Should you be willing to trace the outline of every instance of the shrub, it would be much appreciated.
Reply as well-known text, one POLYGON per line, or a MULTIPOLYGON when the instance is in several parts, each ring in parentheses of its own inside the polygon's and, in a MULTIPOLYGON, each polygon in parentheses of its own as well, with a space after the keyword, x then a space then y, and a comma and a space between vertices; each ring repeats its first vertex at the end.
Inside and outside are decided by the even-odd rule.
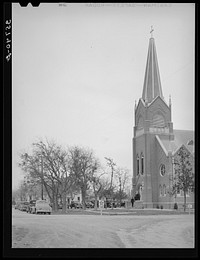
POLYGON ((161 204, 160 209, 163 209, 163 205, 162 206, 161 204))

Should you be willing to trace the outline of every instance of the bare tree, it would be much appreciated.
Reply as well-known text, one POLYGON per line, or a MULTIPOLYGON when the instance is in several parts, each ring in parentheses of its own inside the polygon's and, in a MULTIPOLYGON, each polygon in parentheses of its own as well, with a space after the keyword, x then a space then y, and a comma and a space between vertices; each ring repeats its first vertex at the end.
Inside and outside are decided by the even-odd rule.
POLYGON ((16 204, 17 201, 20 201, 21 197, 20 199, 20 185, 19 187, 12 190, 12 202, 13 200, 16 204))
POLYGON ((31 174, 26 174, 24 177, 24 185, 26 186, 27 190, 27 198, 28 196, 29 200, 36 199, 40 198, 41 195, 41 199, 44 193, 43 188, 39 179, 33 178, 29 175, 31 174))
POLYGON ((60 191, 61 193, 63 204, 63 211, 67 210, 66 209, 66 194, 68 189, 73 181, 72 176, 70 173, 68 166, 68 158, 69 160, 68 153, 62 147, 54 142, 48 142, 48 139, 45 144, 42 140, 33 144, 33 152, 31 155, 26 153, 21 154, 21 162, 19 165, 24 171, 29 173, 33 178, 39 179, 42 186, 44 185, 46 191, 53 205, 53 209, 56 210, 58 209, 58 195, 60 191))
POLYGON ((81 190, 82 198, 83 209, 85 209, 85 201, 87 193, 88 188, 89 189, 90 185, 90 181, 94 175, 94 173, 98 170, 99 166, 99 162, 98 161, 94 156, 93 151, 81 147, 75 146, 69 148, 70 160, 70 170, 73 174, 75 178, 76 182, 76 183, 80 189, 81 190))
POLYGON ((95 199, 95 204, 94 208, 97 209, 97 204, 98 196, 100 196, 102 192, 105 187, 105 182, 103 178, 103 177, 105 173, 106 172, 101 172, 103 173, 97 173, 92 176, 90 180, 93 190, 95 199))
POLYGON ((27 197, 27 189, 26 184, 25 186, 23 179, 20 183, 19 189, 20 199, 22 201, 26 201, 27 197))
MULTIPOLYGON (((115 164, 112 158, 105 157, 105 158, 107 162, 107 166, 110 167, 111 171, 111 177, 110 186, 109 191, 110 189, 110 195, 112 201, 113 199, 113 179, 116 168, 115 169, 116 165, 116 162, 115 164)), ((112 208, 113 210, 113 200, 111 204, 112 208)))
POLYGON ((119 187, 117 197, 119 198, 120 202, 121 205, 122 199, 126 198, 126 196, 127 196, 125 192, 126 186, 129 180, 129 173, 128 169, 119 167, 116 170, 116 174, 115 174, 119 187))
POLYGON ((115 164, 112 158, 104 157, 106 159, 108 167, 112 168, 111 169, 111 178, 110 185, 110 189, 112 189, 113 179, 114 174, 115 170, 116 162, 115 164))

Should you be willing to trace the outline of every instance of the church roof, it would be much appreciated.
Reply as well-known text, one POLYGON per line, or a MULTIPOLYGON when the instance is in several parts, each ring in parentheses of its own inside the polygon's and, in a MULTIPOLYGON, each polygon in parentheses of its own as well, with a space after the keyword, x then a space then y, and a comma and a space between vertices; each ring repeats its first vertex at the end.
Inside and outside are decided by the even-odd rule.
POLYGON ((194 131, 192 130, 174 130, 174 140, 166 140, 166 137, 157 135, 156 138, 160 144, 166 154, 166 156, 168 152, 172 152, 173 155, 183 144, 188 149, 191 154, 195 153, 194 152, 194 131))
POLYGON ((149 103, 155 98, 158 96, 160 96, 163 100, 164 98, 162 92, 160 77, 158 64, 156 51, 155 42, 154 38, 152 36, 149 40, 149 44, 147 60, 145 74, 143 89, 142 98, 145 101, 149 103))
POLYGON ((175 142, 179 148, 181 146, 184 144, 187 149, 192 153, 194 152, 194 132, 193 130, 174 130, 175 140, 175 142), (193 142, 191 142, 192 140, 193 142))

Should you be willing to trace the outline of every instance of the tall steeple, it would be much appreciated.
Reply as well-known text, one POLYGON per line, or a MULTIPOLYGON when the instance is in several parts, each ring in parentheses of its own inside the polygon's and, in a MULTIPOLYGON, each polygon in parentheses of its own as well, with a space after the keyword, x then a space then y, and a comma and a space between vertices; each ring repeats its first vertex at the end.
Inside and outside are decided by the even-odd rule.
POLYGON ((160 96, 163 100, 164 98, 162 92, 160 77, 158 65, 157 56, 156 52, 155 41, 153 37, 153 28, 151 28, 151 37, 149 40, 149 46, 147 59, 145 75, 143 89, 142 98, 146 103, 150 103, 152 100, 158 96, 160 96))

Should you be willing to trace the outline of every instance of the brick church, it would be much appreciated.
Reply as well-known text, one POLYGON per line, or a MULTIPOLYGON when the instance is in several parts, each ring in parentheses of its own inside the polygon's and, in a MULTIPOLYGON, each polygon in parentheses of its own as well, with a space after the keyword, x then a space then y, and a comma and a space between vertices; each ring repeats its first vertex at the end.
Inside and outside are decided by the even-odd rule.
MULTIPOLYGON (((142 95, 137 104, 135 104, 135 119, 133 133, 133 180, 133 195, 138 195, 139 201, 136 201, 144 208, 155 208, 159 207, 168 208, 173 208, 175 202, 181 207, 183 204, 183 191, 178 191, 175 198, 169 194, 172 185, 172 181, 171 177, 174 171, 174 158, 181 147, 189 151, 193 167, 194 170, 194 131, 190 130, 177 130, 173 129, 173 124, 171 114, 172 111, 171 98, 167 104, 163 96, 156 50, 155 41, 152 35, 149 41, 149 46, 142 95)), ((194 206, 194 195, 192 192, 188 192, 187 197, 187 202, 194 206)))

